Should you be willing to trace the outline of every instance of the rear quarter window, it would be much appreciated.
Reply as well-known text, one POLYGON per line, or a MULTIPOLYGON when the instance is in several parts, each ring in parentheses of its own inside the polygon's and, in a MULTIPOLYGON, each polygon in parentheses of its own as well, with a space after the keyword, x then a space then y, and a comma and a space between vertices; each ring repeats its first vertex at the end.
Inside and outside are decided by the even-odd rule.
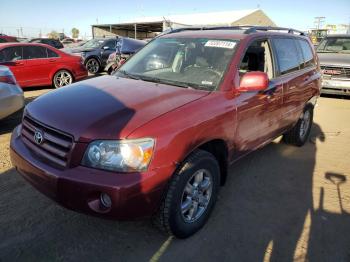
POLYGON ((60 56, 55 52, 50 49, 47 48, 47 53, 49 58, 58 57, 60 56))
POLYGON ((313 52, 311 48, 309 43, 305 40, 299 39, 297 41, 301 49, 303 57, 304 62, 304 66, 306 67, 310 66, 314 66, 315 64, 315 62, 313 52))
POLYGON ((292 38, 274 38, 273 40, 274 50, 277 60, 279 68, 279 71, 281 75, 289 73, 294 71, 299 70, 300 64, 301 62, 302 64, 302 58, 297 47, 292 38))

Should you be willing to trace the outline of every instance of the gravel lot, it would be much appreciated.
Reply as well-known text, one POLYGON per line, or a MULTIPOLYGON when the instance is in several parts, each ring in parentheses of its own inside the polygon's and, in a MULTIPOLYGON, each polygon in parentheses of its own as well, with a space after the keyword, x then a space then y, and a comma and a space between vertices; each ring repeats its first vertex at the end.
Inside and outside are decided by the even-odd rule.
MULTIPOLYGON (((169 238, 152 227, 150 221, 122 222, 105 220, 80 214, 64 209, 42 195, 25 182, 11 166, 8 155, 10 132, 20 122, 21 112, 0 123, 0 261, 158 261, 292 261, 350 261, 350 126, 350 100, 331 98, 321 98, 315 112, 315 122, 309 142, 302 148, 287 146, 278 139, 264 148, 253 153, 230 168, 230 176, 225 187, 221 189, 219 200, 213 214, 205 227, 193 237, 183 240, 169 238)), ((27 102, 49 90, 49 89, 25 92, 27 102)))

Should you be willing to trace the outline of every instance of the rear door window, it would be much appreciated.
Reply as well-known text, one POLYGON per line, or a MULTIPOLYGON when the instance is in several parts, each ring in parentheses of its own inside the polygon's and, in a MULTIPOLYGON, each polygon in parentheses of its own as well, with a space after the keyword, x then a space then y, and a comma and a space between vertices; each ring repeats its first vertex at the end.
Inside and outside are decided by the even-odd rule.
POLYGON ((38 59, 47 58, 47 53, 46 48, 39 46, 24 46, 23 49, 23 55, 24 59, 38 59))
POLYGON ((304 66, 306 67, 315 65, 315 62, 313 53, 311 48, 309 44, 306 40, 298 39, 297 42, 298 42, 302 52, 304 62, 304 66))
POLYGON ((301 60, 302 59, 296 46, 293 39, 291 38, 274 38, 273 40, 275 55, 276 53, 277 60, 279 67, 279 71, 281 75, 282 75, 298 70, 300 66, 301 60))
POLYGON ((18 60, 22 60, 23 58, 22 51, 22 47, 20 46, 17 46, 13 47, 9 47, 4 49, 0 51, 0 62, 13 62, 18 60))

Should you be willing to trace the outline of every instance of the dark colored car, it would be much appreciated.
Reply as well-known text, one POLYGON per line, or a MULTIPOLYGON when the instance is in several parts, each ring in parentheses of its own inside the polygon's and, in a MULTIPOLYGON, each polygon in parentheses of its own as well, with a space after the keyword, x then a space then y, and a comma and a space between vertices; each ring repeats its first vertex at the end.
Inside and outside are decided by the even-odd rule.
POLYGON ((4 34, 0 34, 0 43, 14 42, 18 42, 17 38, 12 36, 8 36, 4 34))
POLYGON ((343 95, 350 96, 350 35, 348 34, 346 35, 328 35, 322 40, 317 48, 317 52, 319 57, 322 73, 322 85, 321 94, 328 94, 343 95))
POLYGON ((63 44, 58 40, 57 39, 43 38, 35 38, 27 40, 27 42, 32 43, 37 43, 46 44, 51 46, 57 49, 61 49, 64 48, 63 44))
MULTIPOLYGON (((123 38, 118 41, 116 51, 110 54, 108 60, 107 58, 106 65, 104 71, 108 72, 110 74, 115 71, 118 67, 125 63, 126 60, 131 56, 139 49, 142 47, 138 45, 137 44, 137 49, 135 48, 134 39, 128 38, 123 38)), ((144 41, 142 42, 138 42, 138 44, 145 45, 148 43, 144 41)))
POLYGON ((70 87, 54 91, 40 97, 26 107, 22 124, 17 127, 12 134, 10 150, 12 163, 22 176, 41 192, 60 203, 67 208, 107 218, 126 219, 148 216, 154 216, 156 222, 167 232, 181 238, 187 237, 199 230, 205 223, 214 207, 220 186, 225 183, 228 165, 282 135, 284 142, 301 146, 307 141, 313 121, 313 109, 320 90, 320 71, 317 57, 309 38, 292 30, 285 34, 281 28, 250 27, 228 27, 224 28, 189 28, 175 30, 152 41, 133 56, 113 76, 103 76, 74 84, 70 87))
POLYGON ((41 86, 52 85, 56 88, 70 84, 75 81, 80 80, 87 77, 87 71, 82 62, 81 58, 76 56, 70 55, 63 52, 48 45, 29 43, 4 43, 0 45, 0 64, 9 67, 15 76, 20 87, 23 88, 33 86, 41 86))
POLYGON ((87 42, 83 45, 79 47, 73 48, 67 48, 65 51, 69 53, 73 53, 81 56, 87 69, 91 74, 95 74, 99 72, 104 69, 107 64, 107 61, 111 53, 116 52, 118 44, 124 46, 125 50, 131 53, 134 53, 145 45, 144 41, 129 38, 119 37, 117 38, 96 38, 91 40, 87 42), (124 42, 124 41, 128 44, 124 45, 119 42, 124 42))

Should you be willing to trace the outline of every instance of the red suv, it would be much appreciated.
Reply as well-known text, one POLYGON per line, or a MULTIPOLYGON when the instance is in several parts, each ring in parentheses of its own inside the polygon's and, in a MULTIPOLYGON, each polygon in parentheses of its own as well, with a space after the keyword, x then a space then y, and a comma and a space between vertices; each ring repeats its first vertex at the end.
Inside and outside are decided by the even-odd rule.
POLYGON ((80 80, 87 77, 87 71, 82 62, 81 58, 77 56, 67 54, 52 47, 45 44, 23 43, 2 43, 0 46, 0 64, 9 67, 15 76, 20 87, 23 88, 33 86, 45 86, 52 85, 57 88, 70 84, 76 80, 80 80))
POLYGON ((307 141, 313 118, 313 109, 320 91, 320 71, 317 57, 308 37, 293 29, 284 34, 282 28, 248 27, 229 27, 225 28, 185 28, 172 31, 153 40, 137 53, 113 75, 96 78, 75 84, 70 87, 51 92, 37 99, 26 107, 22 124, 13 131, 11 142, 11 158, 14 165, 24 178, 40 191, 70 209, 110 218, 123 219, 151 216, 168 232, 180 238, 187 237, 199 230, 205 223, 215 204, 219 188, 226 180, 228 165, 282 135, 285 142, 301 146, 307 141))

